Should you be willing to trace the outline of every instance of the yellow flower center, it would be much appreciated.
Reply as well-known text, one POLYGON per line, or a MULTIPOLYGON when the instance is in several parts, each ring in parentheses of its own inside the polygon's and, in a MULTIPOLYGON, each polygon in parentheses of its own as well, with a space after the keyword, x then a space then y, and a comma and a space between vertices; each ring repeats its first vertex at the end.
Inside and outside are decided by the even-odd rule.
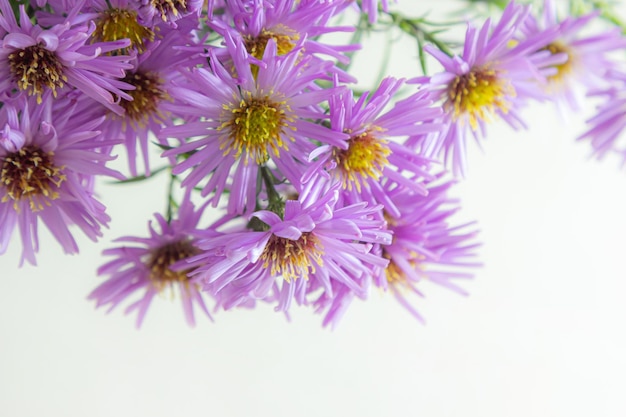
POLYGON ((150 0, 150 4, 159 12, 163 21, 167 21, 167 17, 168 13, 178 16, 180 12, 181 13, 186 11, 187 7, 186 0, 150 0))
POLYGON ((41 45, 37 44, 15 51, 8 55, 9 67, 10 71, 20 90, 28 92, 29 96, 36 95, 38 105, 42 102, 42 95, 45 88, 51 89, 54 96, 58 95, 55 89, 63 87, 67 79, 63 72, 64 68, 54 52, 46 49, 41 45))
POLYGON ((125 121, 129 119, 132 125, 146 126, 144 124, 152 117, 162 120, 166 118, 158 109, 159 103, 164 99, 169 99, 169 95, 162 89, 162 81, 157 74, 150 72, 139 72, 129 73, 121 80, 132 85, 136 88, 127 92, 133 99, 132 101, 120 100, 120 105, 125 109, 125 121))
POLYGON ((388 163, 387 157, 391 152, 388 146, 388 141, 373 135, 371 129, 359 135, 352 137, 348 142, 348 148, 344 150, 336 148, 333 151, 333 157, 337 165, 336 169, 343 183, 343 187, 352 190, 353 185, 360 193, 362 184, 369 178, 378 179, 382 174, 383 169, 388 163))
POLYGON ((34 212, 43 210, 44 206, 51 206, 50 201, 59 198, 58 189, 66 178, 62 171, 63 167, 56 167, 53 160, 54 152, 45 152, 39 148, 32 146, 27 146, 14 153, 9 154, 1 159, 0 184, 6 188, 6 194, 1 198, 3 203, 14 200, 14 209, 18 210, 18 202, 23 199, 28 199, 30 209, 34 212))
POLYGON ((100 17, 96 22, 96 29, 93 34, 94 40, 106 42, 115 41, 123 39, 129 39, 131 43, 131 48, 135 48, 140 52, 145 51, 145 41, 154 41, 154 32, 150 29, 141 25, 137 20, 137 12, 133 10, 129 10, 114 8, 109 8, 101 13, 100 17))
POLYGON ((223 136, 220 149, 224 150, 224 155, 234 153, 235 159, 244 154, 244 163, 248 164, 251 159, 260 165, 270 160, 270 152, 278 157, 281 149, 288 150, 288 144, 283 137, 286 129, 293 128, 288 125, 295 120, 286 113, 291 110, 285 101, 277 102, 270 100, 269 96, 261 97, 253 97, 248 92, 245 98, 240 101, 237 106, 224 106, 226 121, 219 127, 217 131, 226 131, 227 135, 223 136))
POLYGON ((457 77, 449 84, 447 92, 447 100, 444 104, 444 109, 448 111, 452 110, 455 120, 463 116, 467 116, 473 130, 478 128, 478 119, 488 121, 497 109, 506 113, 511 105, 506 97, 515 97, 515 91, 513 87, 507 80, 502 78, 500 73, 494 70, 486 68, 478 68, 457 77))
POLYGON ((301 277, 307 280, 310 272, 315 272, 315 265, 322 266, 323 262, 322 258, 323 248, 317 238, 310 232, 304 232, 298 240, 293 240, 272 235, 265 247, 260 259, 264 268, 270 268, 272 277, 281 276, 285 281, 290 282, 301 277))
MULTIPOLYGON (((275 31, 262 30, 260 34, 256 37, 248 35, 244 37, 244 44, 249 54, 260 60, 262 59, 266 49, 268 41, 271 39, 275 40, 278 55, 284 55, 293 50, 299 38, 299 34, 291 29, 280 25, 272 29, 275 31)), ((258 74, 259 68, 257 65, 251 65, 252 75, 256 78, 258 74)))
MULTIPOLYGON (((402 268, 394 261, 387 251, 383 249, 382 253, 382 257, 390 261, 385 270, 385 273, 387 281, 390 285, 399 286, 409 286, 409 282, 406 274, 402 268)), ((424 256, 414 252, 410 254, 412 258, 406 259, 412 270, 422 269, 421 262, 424 258, 424 256)))
POLYGON ((554 67, 557 71, 557 73, 548 77, 548 81, 552 84, 557 84, 561 82, 566 78, 568 74, 572 72, 573 68, 573 56, 570 49, 565 45, 559 42, 555 42, 548 45, 545 49, 549 51, 552 55, 566 53, 568 57, 567 61, 561 64, 554 65, 554 67))
POLYGON ((188 274, 191 270, 182 270, 174 271, 169 267, 177 262, 198 254, 201 252, 189 240, 180 240, 165 244, 153 250, 150 254, 147 264, 150 271, 149 278, 153 285, 158 291, 162 291, 165 287, 177 282, 185 284, 188 280, 188 274))

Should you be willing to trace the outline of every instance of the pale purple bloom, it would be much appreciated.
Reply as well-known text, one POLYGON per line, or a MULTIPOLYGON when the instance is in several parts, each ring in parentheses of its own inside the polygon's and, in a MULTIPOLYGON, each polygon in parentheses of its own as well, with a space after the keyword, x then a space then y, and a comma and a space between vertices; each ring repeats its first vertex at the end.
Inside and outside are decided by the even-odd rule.
POLYGON ((68 227, 75 225, 88 237, 94 241, 102 235, 100 228, 110 220, 103 205, 93 197, 93 175, 106 175, 121 179, 121 175, 104 165, 113 158, 106 152, 115 143, 101 137, 98 129, 104 118, 94 118, 92 113, 83 111, 87 99, 83 97, 67 98, 54 101, 47 100, 38 106, 33 98, 16 101, 18 108, 5 104, 0 111, 0 203, 0 254, 6 250, 14 228, 18 228, 23 248, 20 264, 26 261, 35 265, 35 253, 39 250, 38 235, 38 222, 42 221, 61 245, 66 253, 76 253, 79 249, 68 227))
POLYGON ((69 23, 58 24, 46 29, 32 24, 23 6, 20 6, 20 20, 18 24, 7 0, 0 0, 0 26, 6 31, 0 49, 0 95, 7 97, 12 95, 14 90, 36 96, 39 103, 49 94, 56 97, 61 91, 67 91, 68 87, 78 89, 84 94, 104 105, 115 113, 121 114, 123 110, 115 101, 114 94, 119 97, 131 99, 122 89, 130 88, 126 85, 117 79, 124 76, 124 70, 133 67, 127 62, 129 57, 122 55, 105 56, 104 53, 128 46, 128 40, 91 43, 89 38, 94 29, 94 25, 71 27, 69 23))
POLYGON ((431 178, 427 168, 432 161, 403 145, 401 141, 412 135, 440 132, 441 125, 431 122, 442 114, 441 108, 433 106, 427 91, 420 91, 407 98, 397 101, 389 108, 398 91, 404 84, 404 80, 398 80, 390 77, 383 80, 378 88, 372 93, 366 92, 355 101, 351 90, 344 88, 329 98, 331 129, 349 135, 343 142, 341 147, 326 145, 321 146, 311 153, 310 158, 316 160, 304 178, 306 182, 309 173, 315 173, 321 169, 325 169, 342 184, 344 196, 347 202, 367 201, 371 204, 384 204, 385 208, 392 216, 397 217, 399 213, 380 184, 381 178, 406 187, 419 194, 425 194, 426 190, 421 180, 431 178))
POLYGON ((556 101, 563 113, 568 109, 579 111, 584 102, 586 93, 599 88, 606 87, 605 74, 610 70, 617 67, 618 63, 610 58, 609 53, 626 47, 626 39, 618 28, 593 34, 587 34, 588 27, 598 18, 599 12, 592 13, 579 17, 569 16, 562 20, 558 18, 556 10, 556 2, 552 0, 545 0, 541 14, 536 17, 530 16, 520 28, 526 37, 534 37, 547 30, 552 31, 556 28, 558 36, 546 36, 546 43, 540 48, 555 55, 564 54, 567 58, 566 62, 556 62, 554 73, 547 76, 547 84, 542 86, 544 90, 552 100, 556 101))
POLYGON ((116 240, 124 245, 106 250, 102 254, 115 257, 98 269, 98 274, 108 276, 107 280, 90 293, 89 298, 97 301, 97 307, 108 306, 110 311, 133 296, 141 296, 126 308, 126 313, 137 312, 136 327, 141 326, 152 300, 160 293, 177 290, 180 296, 187 324, 195 325, 194 305, 210 318, 211 316, 200 291, 198 281, 187 276, 188 270, 175 268, 176 263, 184 261, 188 257, 196 255, 200 252, 196 244, 198 236, 207 236, 210 232, 199 230, 198 226, 204 207, 197 210, 186 197, 178 211, 176 219, 169 221, 159 214, 155 214, 155 223, 149 222, 150 237, 125 236, 116 240))
POLYGON ((225 189, 229 188, 228 212, 233 213, 253 212, 256 201, 256 185, 259 166, 271 163, 275 165, 279 173, 297 187, 305 169, 308 155, 315 147, 312 141, 342 145, 342 141, 347 135, 333 131, 310 120, 323 120, 328 118, 318 105, 333 93, 333 89, 321 90, 314 85, 314 81, 326 77, 327 66, 299 55, 297 49, 283 56, 277 56, 276 45, 271 39, 258 69, 258 76, 253 76, 248 54, 240 41, 236 41, 227 35, 226 42, 231 52, 237 78, 219 63, 214 55, 210 55, 210 69, 199 68, 185 74, 188 79, 170 92, 176 102, 164 104, 164 108, 186 119, 188 123, 163 129, 160 136, 178 138, 182 144, 164 153, 165 156, 182 155, 188 156, 173 168, 173 173, 178 175, 191 170, 181 184, 186 187, 201 187, 203 196, 214 193, 212 199, 215 206, 225 189))
POLYGON ((499 22, 493 26, 489 18, 480 29, 468 25, 462 55, 449 56, 432 45, 427 45, 423 48, 441 63, 444 71, 430 77, 429 81, 435 98, 441 101, 445 113, 442 121, 447 127, 432 143, 423 143, 422 137, 415 140, 421 148, 430 152, 432 157, 443 156, 458 176, 466 173, 466 147, 470 137, 478 141, 485 135, 487 123, 494 119, 502 119, 515 129, 525 127, 519 111, 529 99, 543 99, 543 94, 538 86, 545 76, 544 67, 556 63, 549 53, 538 56, 534 55, 555 36, 556 29, 546 30, 539 36, 530 37, 516 44, 519 29, 529 16, 530 6, 521 6, 511 2, 505 10, 499 22))
POLYGON ((265 299, 269 297, 277 300, 276 310, 287 311, 294 300, 299 304, 307 304, 307 295, 310 289, 320 289, 330 297, 334 296, 333 283, 337 281, 361 297, 365 297, 375 268, 383 268, 387 263, 383 258, 370 253, 373 244, 391 243, 391 235, 384 227, 384 221, 380 220, 380 207, 368 207, 366 202, 343 207, 337 206, 339 192, 337 183, 331 185, 320 176, 306 185, 298 200, 285 201, 284 218, 271 211, 258 211, 253 215, 265 224, 267 230, 234 232, 201 241, 198 246, 206 252, 193 259, 194 264, 200 265, 191 275, 203 283, 204 289, 218 297, 223 308, 230 308, 253 299, 265 299), (203 265, 205 257, 211 260, 203 265))

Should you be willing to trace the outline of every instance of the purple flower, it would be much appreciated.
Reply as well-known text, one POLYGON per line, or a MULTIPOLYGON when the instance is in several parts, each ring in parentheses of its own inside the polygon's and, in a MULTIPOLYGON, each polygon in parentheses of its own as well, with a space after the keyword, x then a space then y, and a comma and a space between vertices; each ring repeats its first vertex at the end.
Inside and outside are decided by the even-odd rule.
POLYGON ((543 95, 537 83, 543 79, 542 69, 549 64, 555 64, 549 54, 533 55, 553 39, 557 29, 553 28, 543 32, 538 36, 530 37, 512 46, 516 42, 519 29, 528 17, 530 6, 521 6, 511 2, 504 11, 501 20, 493 27, 489 18, 479 30, 469 24, 462 55, 449 56, 430 45, 425 46, 425 50, 442 64, 444 71, 429 78, 434 96, 442 102, 444 111, 443 122, 447 127, 433 143, 420 143, 421 149, 429 149, 433 157, 443 156, 451 164, 455 174, 464 175, 466 170, 465 151, 469 135, 478 141, 485 133, 487 123, 496 118, 502 119, 514 128, 526 127, 518 111, 529 98, 542 99, 543 95))
POLYGON ((206 252, 193 259, 194 263, 199 265, 191 275, 203 283, 204 288, 221 300, 220 304, 225 308, 230 308, 255 299, 275 298, 277 302, 276 310, 287 311, 294 299, 299 304, 306 304, 308 291, 320 288, 329 298, 334 296, 333 283, 338 282, 360 296, 365 298, 375 268, 383 268, 387 263, 384 259, 371 253, 372 244, 385 244, 391 242, 391 235, 384 227, 384 221, 378 220, 380 207, 367 207, 366 202, 343 207, 337 206, 338 196, 338 183, 330 186, 328 181, 319 178, 308 183, 298 199, 285 201, 283 218, 272 211, 259 211, 253 215, 264 224, 263 230, 226 233, 200 242, 198 246, 206 252), (203 266, 202 262, 208 256, 211 260, 203 266))
POLYGON ((71 28, 69 22, 58 24, 46 29, 31 23, 24 6, 20 6, 20 20, 19 25, 7 0, 0 0, 0 27, 6 31, 0 49, 0 95, 7 98, 16 90, 37 98, 37 102, 41 103, 47 94, 57 97, 62 90, 72 87, 104 105, 115 113, 121 114, 123 110, 116 102, 112 94, 130 100, 129 96, 121 90, 130 87, 116 79, 124 76, 124 70, 133 67, 127 63, 128 57, 123 55, 105 56, 105 53, 128 46, 128 41, 90 43, 90 36, 95 28, 93 24, 89 26, 80 26, 71 28))
POLYGON ((418 154, 400 143, 398 138, 405 138, 410 135, 438 132, 442 127, 431 121, 441 115, 441 108, 431 107, 432 103, 426 91, 418 92, 405 99, 397 101, 390 110, 388 108, 398 89, 403 86, 405 81, 387 77, 371 95, 367 92, 363 94, 355 102, 351 90, 344 88, 329 98, 331 130, 349 135, 339 146, 326 145, 317 148, 310 156, 315 162, 309 169, 308 173, 315 173, 324 167, 342 184, 344 195, 348 202, 367 201, 371 204, 384 204, 386 210, 394 216, 400 215, 380 184, 380 179, 385 178, 395 184, 407 187, 419 194, 425 194, 425 188, 421 183, 422 179, 431 177, 427 170, 431 161, 418 154))
POLYGON ((429 184, 427 196, 416 196, 406 189, 397 189, 392 199, 403 215, 398 219, 389 219, 388 226, 393 235, 393 240, 391 244, 381 246, 383 257, 389 261, 388 266, 373 280, 376 286, 390 290, 399 302, 419 320, 424 321, 407 296, 413 293, 422 296, 421 281, 429 281, 463 294, 466 292, 455 284, 453 280, 472 278, 468 269, 481 265, 473 260, 475 256, 474 250, 480 245, 473 240, 477 233, 472 222, 458 226, 450 226, 449 219, 459 208, 458 203, 445 195, 452 184, 448 182, 440 185, 429 184))
POLYGON ((6 250, 13 230, 17 225, 22 241, 23 249, 20 265, 25 261, 35 265, 35 254, 38 250, 38 221, 41 220, 59 242, 66 253, 76 253, 79 249, 69 229, 69 225, 76 225, 87 236, 94 241, 101 236, 101 226, 106 225, 109 220, 104 206, 93 197, 93 175, 106 175, 122 179, 120 174, 105 167, 105 163, 113 159, 105 150, 109 150, 115 142, 103 139, 97 129, 104 118, 95 118, 92 113, 84 110, 86 97, 57 99, 53 105, 49 99, 38 106, 33 99, 16 101, 17 107, 6 103, 0 111, 0 124, 3 128, 0 134, 0 254, 6 250))
POLYGON ((617 63, 611 60, 608 55, 609 52, 622 49, 626 46, 626 40, 617 28, 597 34, 590 35, 585 33, 587 28, 597 17, 599 13, 593 13, 578 17, 569 16, 561 21, 557 18, 555 1, 545 0, 542 13, 537 17, 530 16, 521 28, 526 37, 533 37, 547 30, 557 30, 558 36, 541 48, 555 56, 562 55, 567 57, 566 61, 556 63, 553 73, 547 77, 547 84, 543 87, 551 99, 555 100, 560 108, 565 106, 575 111, 579 110, 586 94, 591 89, 597 89, 607 85, 604 77, 606 72, 616 67, 617 63))
POLYGON ((126 313, 137 311, 136 326, 139 328, 154 297, 168 289, 173 291, 176 287, 180 295, 186 319, 191 327, 195 324, 194 305, 198 306, 210 319, 211 317, 202 296, 196 279, 192 279, 187 276, 188 270, 174 268, 175 264, 199 253, 196 241, 198 236, 206 236, 209 232, 197 229, 204 207, 196 210, 191 202, 186 197, 179 209, 176 220, 169 221, 159 214, 155 214, 156 226, 149 222, 150 236, 145 238, 127 236, 115 240, 125 245, 105 250, 102 254, 116 257, 98 269, 98 274, 108 276, 107 280, 95 289, 88 297, 97 301, 97 307, 108 305, 110 311, 127 299, 138 293, 143 293, 142 297, 135 301, 126 308, 126 313))
POLYGON ((276 166, 281 175, 297 186, 305 169, 308 155, 314 147, 312 140, 341 146, 345 134, 334 132, 323 126, 310 120, 323 120, 327 118, 317 105, 335 90, 321 90, 314 85, 314 81, 325 77, 327 67, 316 61, 300 57, 297 50, 278 58, 275 43, 270 39, 257 75, 253 77, 248 54, 239 39, 238 43, 227 35, 226 42, 233 56, 237 79, 211 55, 210 69, 200 68, 185 74, 189 80, 171 91, 176 103, 165 103, 164 108, 186 119, 187 123, 166 128, 161 133, 161 137, 174 137, 184 142, 191 137, 199 137, 163 154, 188 156, 173 169, 175 175, 191 170, 182 183, 186 187, 201 186, 203 195, 214 193, 213 201, 215 205, 226 188, 230 188, 228 211, 232 213, 253 212, 256 201, 256 184, 259 167, 270 163, 276 166))

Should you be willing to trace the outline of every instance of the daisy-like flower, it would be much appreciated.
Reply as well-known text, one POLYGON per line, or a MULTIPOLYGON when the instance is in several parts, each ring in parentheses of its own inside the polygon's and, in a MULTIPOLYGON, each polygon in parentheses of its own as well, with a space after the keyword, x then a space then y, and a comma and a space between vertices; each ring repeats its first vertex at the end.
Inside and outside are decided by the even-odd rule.
POLYGON ((80 26, 71 28, 69 23, 55 25, 48 29, 32 24, 23 5, 20 8, 20 20, 19 25, 7 0, 0 0, 0 26, 6 31, 0 49, 0 94, 7 97, 15 90, 36 97, 39 104, 47 93, 55 97, 67 86, 78 89, 84 94, 104 105, 112 111, 121 114, 124 110, 115 102, 114 95, 130 100, 131 98, 122 89, 130 87, 116 79, 124 76, 124 70, 132 67, 127 61, 129 57, 122 55, 104 57, 104 53, 128 46, 128 39, 115 42, 100 42, 88 44, 89 38, 95 27, 80 26))
POLYGON ((458 203, 445 195, 452 183, 437 185, 430 183, 427 196, 416 196, 407 189, 397 189, 392 198, 403 214, 399 219, 389 219, 388 226, 393 235, 391 244, 381 246, 383 257, 389 261, 388 265, 374 281, 375 286, 390 290, 399 302, 419 320, 424 320, 406 296, 412 294, 422 296, 421 281, 429 281, 463 294, 466 292, 455 284, 454 280, 471 278, 472 274, 467 270, 481 265, 475 261, 475 249, 480 245, 475 242, 476 232, 473 222, 454 227, 449 224, 449 219, 459 208, 458 203))
POLYGON ((390 181, 409 188, 419 194, 425 194, 425 187, 420 183, 423 178, 431 178, 427 168, 431 161, 399 143, 400 138, 404 139, 410 135, 438 132, 441 128, 440 124, 431 122, 441 114, 441 108, 433 107, 427 91, 418 92, 405 99, 397 101, 392 108, 387 108, 397 92, 404 84, 404 80, 398 80, 390 77, 383 80, 377 90, 370 95, 367 91, 357 101, 353 99, 352 91, 346 88, 329 98, 331 129, 349 135, 341 147, 327 145, 318 147, 309 157, 317 160, 308 170, 314 173, 324 167, 341 183, 347 202, 367 201, 371 204, 384 204, 386 210, 396 216, 401 215, 386 194, 380 183, 380 178, 386 178, 390 181))
POLYGON ((523 33, 528 37, 533 37, 547 29, 557 28, 558 36, 541 48, 556 56, 565 55, 568 60, 556 64, 554 73, 547 77, 547 83, 541 86, 558 105, 563 110, 569 109, 579 111, 587 91, 606 86, 605 75, 609 70, 617 67, 617 63, 610 59, 609 52, 625 48, 626 40, 618 28, 591 35, 584 34, 585 30, 598 16, 598 12, 579 17, 569 16, 561 21, 557 17, 555 1, 545 0, 541 14, 536 17, 530 16, 521 28, 523 33))
POLYGON ((133 296, 143 293, 141 297, 126 307, 126 314, 137 311, 136 327, 141 326, 150 305, 155 296, 164 292, 178 290, 187 323, 195 326, 194 305, 212 319, 199 288, 197 280, 187 277, 188 269, 178 269, 173 266, 201 252, 196 243, 199 236, 207 236, 210 232, 199 230, 198 226, 204 207, 196 210, 187 195, 178 211, 176 219, 169 221, 159 214, 155 214, 156 225, 149 221, 150 236, 145 238, 130 236, 123 237, 116 240, 124 245, 106 250, 102 254, 115 257, 98 269, 98 274, 108 276, 107 280, 96 288, 88 297, 97 301, 97 307, 109 306, 109 311, 133 296))
POLYGON ((309 287, 321 288, 329 297, 333 297, 333 282, 339 282, 361 297, 365 297, 375 267, 383 268, 388 263, 383 258, 370 253, 373 244, 387 244, 391 242, 391 235, 384 227, 384 221, 378 220, 380 207, 367 207, 366 202, 343 207, 337 206, 338 196, 338 183, 331 186, 327 180, 320 178, 310 181, 297 200, 285 201, 284 218, 271 211, 260 211, 253 214, 266 226, 262 230, 230 233, 201 241, 198 246, 206 252, 193 260, 201 265, 191 273, 203 283, 204 288, 219 298, 224 308, 231 308, 252 299, 264 299, 273 294, 273 289, 278 285, 276 310, 287 311, 294 299, 299 304, 307 304, 306 298, 309 287), (202 267, 203 257, 216 257, 202 267))
POLYGON ((278 58, 274 40, 269 42, 257 76, 253 78, 247 53, 241 42, 236 42, 227 35, 226 42, 232 53, 238 79, 233 77, 212 55, 210 59, 211 69, 199 68, 187 74, 188 82, 177 86, 171 93, 176 103, 164 103, 164 108, 188 120, 186 124, 165 128, 160 136, 178 138, 182 143, 191 137, 199 137, 164 153, 165 156, 180 155, 188 156, 172 170, 177 175, 192 169, 181 184, 190 187, 201 186, 203 195, 214 193, 213 201, 216 206, 225 188, 230 187, 228 207, 230 213, 253 212, 256 201, 256 184, 259 167, 272 162, 292 184, 297 185, 306 166, 307 156, 314 147, 312 140, 342 146, 345 134, 335 132, 310 120, 323 120, 327 117, 317 105, 333 93, 334 89, 320 90, 314 86, 314 81, 326 76, 327 67, 320 62, 299 57, 298 50, 278 58), (232 171, 233 178, 229 187, 228 181, 232 171))
POLYGON ((75 225, 87 236, 94 241, 101 236, 101 226, 106 225, 109 219, 104 206, 93 197, 93 175, 106 175, 122 179, 120 174, 107 168, 104 164, 114 158, 102 150, 111 148, 114 142, 103 139, 97 129, 103 120, 81 110, 85 105, 85 96, 72 99, 58 99, 53 105, 49 99, 37 106, 34 99, 22 99, 13 105, 5 104, 0 111, 0 194, 0 253, 6 251, 13 229, 17 226, 23 247, 20 265, 25 261, 35 265, 35 254, 38 250, 38 223, 40 219, 59 242, 66 253, 78 253, 78 247, 69 229, 69 225, 75 225))
POLYGON ((429 149, 435 157, 444 156, 458 176, 466 173, 465 151, 469 137, 479 140, 485 133, 487 123, 496 118, 502 119, 514 128, 526 127, 518 112, 528 99, 542 99, 543 95, 537 87, 538 80, 542 80, 541 68, 555 63, 549 53, 538 57, 532 55, 552 40, 558 29, 554 28, 542 32, 540 36, 529 37, 517 43, 518 30, 529 16, 530 6, 523 6, 510 2, 499 21, 494 27, 488 19, 480 29, 468 25, 462 56, 449 56, 430 44, 423 48, 440 62, 445 71, 431 77, 430 81, 435 97, 442 102, 444 111, 443 122, 447 127, 433 144, 419 144, 424 149, 429 149))

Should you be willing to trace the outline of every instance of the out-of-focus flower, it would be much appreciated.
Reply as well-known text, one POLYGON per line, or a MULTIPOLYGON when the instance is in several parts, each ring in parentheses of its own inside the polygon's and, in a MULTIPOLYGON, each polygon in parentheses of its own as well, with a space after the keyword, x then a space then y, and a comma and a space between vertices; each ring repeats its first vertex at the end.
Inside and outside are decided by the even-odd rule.
POLYGON ((178 211, 176 219, 169 221, 159 214, 155 214, 156 225, 149 221, 150 236, 145 238, 130 236, 119 238, 116 242, 124 242, 123 246, 104 250, 103 255, 116 257, 98 268, 98 274, 108 276, 107 280, 96 288, 88 297, 97 301, 97 307, 108 306, 110 311, 123 302, 135 295, 143 293, 142 297, 135 301, 126 308, 126 313, 137 311, 136 326, 141 326, 150 305, 155 296, 168 290, 173 291, 177 289, 181 300, 185 317, 189 325, 195 325, 194 304, 211 319, 211 317, 199 288, 198 281, 187 276, 189 270, 173 268, 175 264, 201 252, 196 243, 198 236, 205 236, 211 232, 198 230, 198 224, 204 208, 196 210, 189 200, 185 199, 178 211))
POLYGON ((542 83, 541 88, 547 93, 548 97, 556 102, 565 116, 567 110, 579 111, 586 95, 589 91, 606 86, 605 76, 608 71, 616 68, 618 64, 609 57, 609 53, 626 47, 626 40, 617 27, 594 34, 586 34, 586 29, 598 18, 598 12, 579 17, 570 16, 560 21, 557 16, 556 3, 551 0, 545 0, 541 14, 537 17, 529 16, 520 28, 525 37, 535 37, 545 31, 557 29, 557 37, 547 35, 546 39, 553 39, 540 49, 553 54, 557 60, 553 73, 547 76, 547 83, 542 83), (563 57, 559 55, 564 55, 568 58, 563 62, 563 57))
POLYGON ((615 71, 611 71, 606 74, 606 81, 612 81, 612 86, 607 89, 593 92, 594 96, 602 97, 603 101, 596 109, 596 115, 589 119, 586 123, 591 126, 577 139, 582 140, 589 140, 593 148, 594 155, 600 159, 609 154, 613 153, 621 155, 623 165, 626 165, 626 144, 623 139, 623 134, 626 127, 626 73, 615 71))

